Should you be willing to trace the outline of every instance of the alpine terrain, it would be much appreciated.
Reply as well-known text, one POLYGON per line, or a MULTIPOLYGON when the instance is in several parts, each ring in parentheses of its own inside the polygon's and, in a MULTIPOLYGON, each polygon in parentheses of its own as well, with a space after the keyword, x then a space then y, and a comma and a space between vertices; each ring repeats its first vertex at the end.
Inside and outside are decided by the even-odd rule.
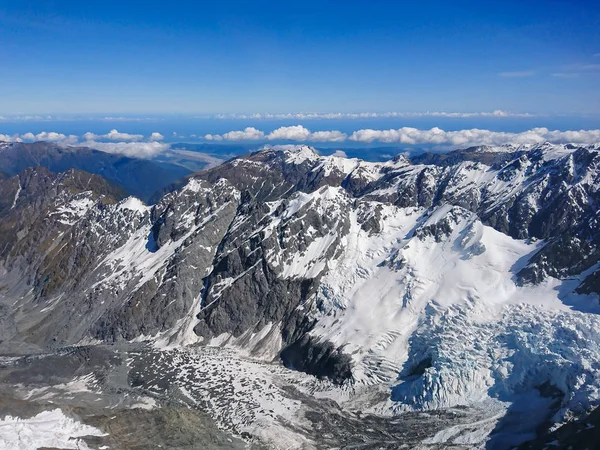
MULTIPOLYGON (((476 147, 444 154, 400 155, 383 163, 320 155, 309 146, 272 146, 188 176, 150 206, 102 177, 70 167, 55 171, 31 163, 0 178, 0 373, 0 425, 38 447, 107 449, 170 448, 350 448, 491 449, 560 447, 585 448, 595 441, 600 387, 600 146, 542 144, 522 146, 476 147)), ((16 443, 0 441, 0 448, 13 448, 16 443)))

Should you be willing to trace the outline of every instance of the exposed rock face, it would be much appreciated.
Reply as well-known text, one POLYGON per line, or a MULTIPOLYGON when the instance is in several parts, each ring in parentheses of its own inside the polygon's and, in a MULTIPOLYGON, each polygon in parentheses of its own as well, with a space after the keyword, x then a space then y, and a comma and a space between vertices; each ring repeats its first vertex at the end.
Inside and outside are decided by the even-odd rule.
MULTIPOLYGON (((142 272, 141 279, 131 279, 140 287, 131 289, 129 283, 123 290, 127 299, 96 323, 93 330, 99 339, 131 339, 143 335, 150 336, 173 328, 192 308, 200 300, 204 287, 204 278, 211 266, 215 252, 235 215, 239 197, 238 193, 226 182, 209 185, 205 183, 192 181, 182 191, 165 196, 150 212, 151 219, 145 225, 150 228, 145 246, 149 258, 159 254, 161 258, 151 270, 159 270, 150 278, 142 272)), ((145 231, 141 237, 147 237, 145 231)))
MULTIPOLYGON (((37 167, 0 181, 0 285, 2 342, 21 340, 40 346, 66 345, 93 338, 107 341, 152 338, 168 344, 201 342, 238 345, 263 358, 282 358, 285 365, 342 383, 350 379, 372 382, 400 373, 401 368, 386 356, 419 319, 388 329, 383 326, 372 348, 348 346, 350 332, 341 326, 355 307, 348 300, 366 290, 396 293, 394 285, 367 285, 367 281, 388 272, 398 277, 398 308, 411 308, 422 289, 408 247, 430 242, 453 249, 465 262, 486 252, 481 229, 484 225, 515 239, 545 242, 518 264, 517 280, 522 284, 542 282, 549 277, 562 279, 590 271, 600 261, 598 219, 599 153, 596 149, 541 145, 530 149, 471 149, 442 156, 425 155, 411 161, 401 156, 383 164, 333 157, 321 157, 307 146, 290 150, 268 149, 230 161, 190 178, 182 188, 164 196, 151 208, 134 198, 122 199, 123 193, 96 176, 72 170, 58 175, 37 167)), ((597 271, 581 287, 583 293, 598 292, 597 271)), ((364 332, 357 317, 356 333, 364 332)))
MULTIPOLYGON (((109 195, 116 190, 98 177, 74 171, 58 175, 51 174, 43 169, 33 169, 20 174, 21 189, 15 206, 2 220, 2 227, 14 229, 13 238, 5 245, 3 270, 6 298, 19 298, 22 305, 20 331, 31 342, 41 345, 62 345, 76 342, 85 337, 108 339, 131 339, 143 335, 151 335, 173 328, 177 321, 189 312, 195 299, 200 297, 207 268, 211 265, 214 252, 235 214, 239 197, 237 191, 226 183, 211 185, 193 182, 180 192, 167 195, 153 208, 146 207, 138 199, 130 198, 120 201, 109 195)), ((11 189, 15 179, 9 179, 11 189)))

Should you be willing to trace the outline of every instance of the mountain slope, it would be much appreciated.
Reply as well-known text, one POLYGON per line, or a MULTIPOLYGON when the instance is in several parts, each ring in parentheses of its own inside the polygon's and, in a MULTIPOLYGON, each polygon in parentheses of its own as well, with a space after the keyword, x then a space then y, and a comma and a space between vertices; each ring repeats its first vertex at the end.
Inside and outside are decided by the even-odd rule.
POLYGON ((41 347, 70 345, 97 339, 110 342, 123 340, 148 341, 163 349, 193 344, 233 347, 254 358, 269 361, 281 359, 286 366, 331 380, 342 388, 326 383, 312 394, 333 398, 350 408, 387 415, 414 410, 444 409, 464 405, 492 413, 481 427, 447 430, 443 442, 482 442, 490 433, 502 448, 533 437, 536 426, 583 414, 596 406, 600 388, 598 276, 599 270, 598 196, 600 154, 596 148, 544 145, 523 148, 477 148, 455 153, 446 158, 422 157, 421 162, 399 157, 384 163, 320 156, 309 147, 267 149, 235 159, 189 178, 186 185, 147 207, 136 199, 103 201, 107 188, 70 192, 61 180, 77 172, 53 176, 49 188, 38 192, 25 173, 2 182, 5 198, 0 223, 7 231, 18 217, 26 218, 3 243, 0 301, 14 308, 3 319, 10 324, 2 339, 41 347), (510 420, 525 415, 530 421, 510 420), (38 205, 46 205, 40 217, 38 205))

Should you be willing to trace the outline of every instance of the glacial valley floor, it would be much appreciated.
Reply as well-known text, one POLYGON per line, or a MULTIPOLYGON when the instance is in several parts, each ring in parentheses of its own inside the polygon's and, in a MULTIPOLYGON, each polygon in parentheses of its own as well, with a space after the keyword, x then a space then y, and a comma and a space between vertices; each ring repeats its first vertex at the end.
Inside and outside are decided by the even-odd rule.
MULTIPOLYGON (((443 448, 464 449, 481 447, 496 421, 494 413, 485 414, 479 409, 455 408, 437 411, 409 412, 393 417, 361 412, 361 406, 386 400, 385 390, 372 389, 361 392, 342 389, 304 374, 289 370, 279 364, 260 361, 245 357, 230 348, 202 347, 179 349, 158 349, 140 342, 136 344, 99 345, 63 348, 46 354, 0 356, 0 417, 10 416, 28 419, 43 411, 59 409, 66 415, 101 431, 102 436, 81 437, 79 448, 131 450, 136 449, 314 449, 389 449, 406 448, 439 449, 443 448)), ((0 449, 2 445, 2 426, 0 421, 0 449)))

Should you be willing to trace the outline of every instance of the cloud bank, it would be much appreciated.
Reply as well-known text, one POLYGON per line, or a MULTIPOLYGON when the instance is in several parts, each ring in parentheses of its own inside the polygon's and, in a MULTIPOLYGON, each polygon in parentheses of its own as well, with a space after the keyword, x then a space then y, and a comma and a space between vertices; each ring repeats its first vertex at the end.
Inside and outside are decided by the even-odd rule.
MULTIPOLYGON (((267 142, 282 143, 288 141, 302 143, 339 143, 348 142, 364 144, 380 143, 388 145, 392 144, 436 147, 440 150, 485 145, 496 146, 509 144, 516 145, 528 145, 546 142, 557 143, 570 143, 584 145, 600 143, 600 129, 559 131, 541 127, 521 132, 501 132, 475 128, 452 131, 447 131, 440 128, 422 129, 407 127, 395 129, 360 129, 348 134, 338 130, 312 131, 302 125, 280 127, 270 132, 251 127, 220 134, 206 134, 204 140, 217 142, 225 141, 267 142)), ((83 146, 106 152, 141 158, 151 158, 170 149, 170 144, 164 142, 164 136, 156 131, 145 137, 140 134, 132 134, 111 130, 108 134, 100 135, 86 132, 82 137, 55 132, 25 133, 21 135, 0 134, 0 141, 9 142, 22 142, 47 141, 66 146, 83 146)))
POLYGON ((242 131, 233 131, 219 135, 206 135, 205 139, 213 141, 251 141, 255 140, 266 141, 327 142, 340 142, 349 141, 361 143, 370 143, 377 142, 389 144, 394 143, 409 145, 472 146, 480 145, 533 144, 544 142, 586 144, 590 144, 600 142, 600 130, 559 131, 546 128, 534 128, 520 133, 499 132, 476 128, 456 131, 446 131, 437 127, 426 130, 409 127, 382 130, 374 129, 363 129, 355 131, 349 136, 337 130, 312 132, 301 125, 281 127, 268 134, 253 127, 249 127, 242 131))
POLYGON ((522 144, 535 144, 544 142, 563 143, 590 144, 600 142, 600 130, 561 131, 557 130, 552 131, 547 128, 535 128, 520 133, 496 132, 488 130, 476 129, 453 131, 445 131, 436 127, 429 130, 421 130, 408 127, 404 127, 399 129, 381 130, 365 129, 354 132, 348 139, 355 142, 369 143, 375 141, 386 143, 397 143, 413 145, 424 144, 459 146, 522 144))
POLYGON ((337 130, 329 131, 318 131, 313 133, 300 124, 293 126, 288 126, 280 127, 268 134, 253 127, 248 127, 241 131, 231 131, 222 135, 208 134, 203 137, 210 141, 220 141, 224 140, 233 141, 270 140, 285 140, 315 142, 342 142, 347 139, 347 135, 337 130))
POLYGON ((22 141, 21 137, 17 134, 13 135, 9 135, 0 133, 0 142, 9 142, 7 143, 16 142, 22 142, 22 141))
MULTIPOLYGON (((136 134, 122 133, 116 130, 117 129, 112 129, 110 132, 104 135, 99 135, 89 132, 88 132, 83 135, 84 139, 91 141, 96 140, 100 140, 105 139, 115 141, 138 141, 143 140, 144 136, 140 134, 136 134)), ((160 134, 158 133, 152 133, 155 134, 160 134)))
MULTIPOLYGON (((323 119, 359 119, 382 118, 407 118, 430 117, 464 118, 483 117, 536 117, 536 114, 526 113, 516 113, 499 110, 495 110, 490 112, 451 112, 437 111, 415 112, 381 112, 337 113, 304 112, 290 113, 262 113, 240 114, 235 113, 227 114, 219 114, 212 116, 197 117, 200 118, 233 119, 255 119, 260 120, 265 119, 300 120, 323 119)), ((508 73, 504 73, 504 76, 512 76, 508 73)))
POLYGON ((154 132, 148 137, 147 141, 143 141, 144 136, 140 134, 133 134, 120 132, 113 128, 110 132, 104 135, 99 135, 89 132, 83 135, 84 140, 81 145, 108 153, 121 154, 129 157, 144 158, 150 158, 154 157, 170 148, 170 144, 165 144, 159 141, 164 140, 164 136, 158 132, 154 132))
POLYGON ((131 157, 142 158, 152 158, 169 149, 171 145, 163 143, 164 136, 157 132, 153 132, 145 141, 143 135, 137 134, 122 133, 114 129, 105 134, 101 135, 89 132, 84 134, 80 137, 75 135, 66 135, 62 133, 45 131, 35 134, 31 132, 25 133, 21 135, 16 134, 12 135, 0 134, 0 141, 9 142, 32 142, 43 141, 52 142, 62 146, 82 146, 113 154, 120 154, 131 157))
POLYGON ((55 132, 49 132, 43 131, 35 135, 31 132, 23 134, 21 137, 22 140, 38 141, 61 142, 68 144, 72 144, 77 143, 78 137, 74 135, 70 135, 68 136, 64 134, 55 132))
MULTIPOLYGON (((469 112, 437 111, 405 112, 299 112, 273 113, 227 113, 186 116, 192 119, 244 119, 259 120, 263 119, 280 120, 342 119, 396 118, 440 117, 459 118, 488 117, 537 117, 541 115, 524 112, 510 112, 497 109, 491 111, 469 112)), ((113 122, 160 122, 166 120, 167 116, 140 117, 130 116, 102 116, 90 114, 76 115, 69 114, 65 115, 13 115, 0 115, 0 122, 57 122, 90 121, 113 122)), ((567 67, 568 71, 577 70, 591 70, 596 64, 580 64, 567 67)), ((503 72, 498 75, 507 77, 530 76, 534 72, 503 72)))
POLYGON ((146 142, 108 142, 86 141, 80 145, 108 153, 119 154, 130 157, 141 158, 145 159, 154 157, 170 148, 169 144, 154 141, 146 142))

